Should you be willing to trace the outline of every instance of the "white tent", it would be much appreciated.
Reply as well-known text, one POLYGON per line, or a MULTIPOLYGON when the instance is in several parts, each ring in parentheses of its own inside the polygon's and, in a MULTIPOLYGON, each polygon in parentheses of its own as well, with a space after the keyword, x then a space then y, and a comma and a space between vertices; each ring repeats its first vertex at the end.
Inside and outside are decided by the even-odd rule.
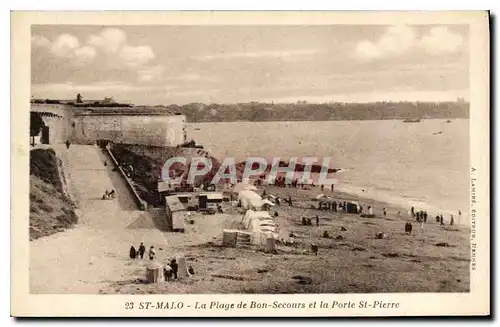
POLYGON ((238 193, 245 190, 250 190, 255 191, 258 189, 253 185, 251 184, 239 183, 235 185, 233 189, 233 192, 238 193))
POLYGON ((246 209, 259 210, 262 206, 262 199, 258 194, 253 191, 249 190, 243 190, 238 193, 238 197, 241 203, 242 207, 246 209))
POLYGON ((331 200, 331 198, 330 197, 325 195, 326 194, 320 194, 318 195, 313 199, 317 201, 324 200, 331 200))
POLYGON ((248 230, 251 234, 251 243, 258 245, 266 245, 268 237, 278 239, 278 227, 272 218, 267 211, 258 211, 248 210, 245 215, 243 221, 244 225, 248 230))

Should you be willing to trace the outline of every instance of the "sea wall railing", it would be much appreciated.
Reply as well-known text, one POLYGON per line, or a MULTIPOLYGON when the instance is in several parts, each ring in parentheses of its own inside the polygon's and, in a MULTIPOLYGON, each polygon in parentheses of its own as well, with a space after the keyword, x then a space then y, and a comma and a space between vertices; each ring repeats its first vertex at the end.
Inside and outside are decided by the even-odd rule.
POLYGON ((128 188, 131 192, 134 199, 137 205, 140 210, 145 211, 147 210, 147 202, 142 199, 133 185, 132 182, 123 169, 113 154, 110 150, 108 146, 107 145, 104 149, 105 151, 111 159, 116 168, 118 169, 119 173, 124 180, 128 188))

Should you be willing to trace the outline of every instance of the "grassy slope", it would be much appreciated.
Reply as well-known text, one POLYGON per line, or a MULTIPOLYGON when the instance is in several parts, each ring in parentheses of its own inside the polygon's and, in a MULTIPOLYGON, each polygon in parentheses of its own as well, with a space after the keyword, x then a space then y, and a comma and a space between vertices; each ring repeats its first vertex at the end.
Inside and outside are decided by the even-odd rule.
POLYGON ((63 192, 63 184, 59 176, 59 169, 56 156, 54 150, 50 149, 37 149, 30 152, 30 240, 32 240, 58 232, 73 226, 77 221, 77 217, 72 203, 63 192))

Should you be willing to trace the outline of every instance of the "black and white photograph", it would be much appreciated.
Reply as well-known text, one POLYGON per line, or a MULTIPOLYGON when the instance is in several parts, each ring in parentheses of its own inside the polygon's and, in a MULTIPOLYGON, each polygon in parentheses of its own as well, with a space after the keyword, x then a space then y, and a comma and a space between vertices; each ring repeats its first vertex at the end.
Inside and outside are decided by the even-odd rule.
MULTIPOLYGON (((477 242, 487 241, 489 232, 476 237, 476 223, 488 226, 489 216, 476 217, 476 189, 487 187, 484 180, 474 179, 476 169, 489 178, 489 168, 473 164, 471 150, 480 139, 472 136, 488 124, 488 107, 475 106, 471 74, 474 68, 471 21, 488 21, 487 13, 470 12, 460 20, 363 22, 362 12, 353 23, 284 23, 196 24, 155 23, 142 25, 108 22, 34 24, 29 25, 29 145, 26 125, 23 132, 29 165, 29 201, 26 228, 30 295, 111 295, 146 296, 163 295, 164 301, 150 304, 154 309, 191 309, 202 315, 211 309, 226 313, 233 308, 224 297, 169 303, 169 295, 283 295, 278 298, 248 300, 246 310, 304 310, 314 307, 301 295, 428 294, 472 295, 477 242), (473 125, 472 116, 486 112, 473 125)), ((324 309, 402 309, 399 301, 358 297, 354 300, 325 300, 324 309)), ((129 299, 119 309, 132 311, 142 309, 145 302, 129 299)), ((489 213, 489 198, 477 202, 489 213)))

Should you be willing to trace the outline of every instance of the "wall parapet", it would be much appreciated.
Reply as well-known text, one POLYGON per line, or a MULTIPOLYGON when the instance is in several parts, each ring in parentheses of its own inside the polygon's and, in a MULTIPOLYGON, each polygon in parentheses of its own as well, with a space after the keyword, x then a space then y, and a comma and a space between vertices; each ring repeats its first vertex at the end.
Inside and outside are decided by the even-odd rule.
POLYGON ((119 164, 117 160, 110 150, 108 146, 107 145, 104 149, 110 158, 112 159, 113 163, 118 170, 122 178, 124 179, 127 186, 131 192, 137 205, 140 210, 145 211, 147 210, 147 202, 142 199, 133 185, 130 179, 126 174, 125 172, 119 164))

